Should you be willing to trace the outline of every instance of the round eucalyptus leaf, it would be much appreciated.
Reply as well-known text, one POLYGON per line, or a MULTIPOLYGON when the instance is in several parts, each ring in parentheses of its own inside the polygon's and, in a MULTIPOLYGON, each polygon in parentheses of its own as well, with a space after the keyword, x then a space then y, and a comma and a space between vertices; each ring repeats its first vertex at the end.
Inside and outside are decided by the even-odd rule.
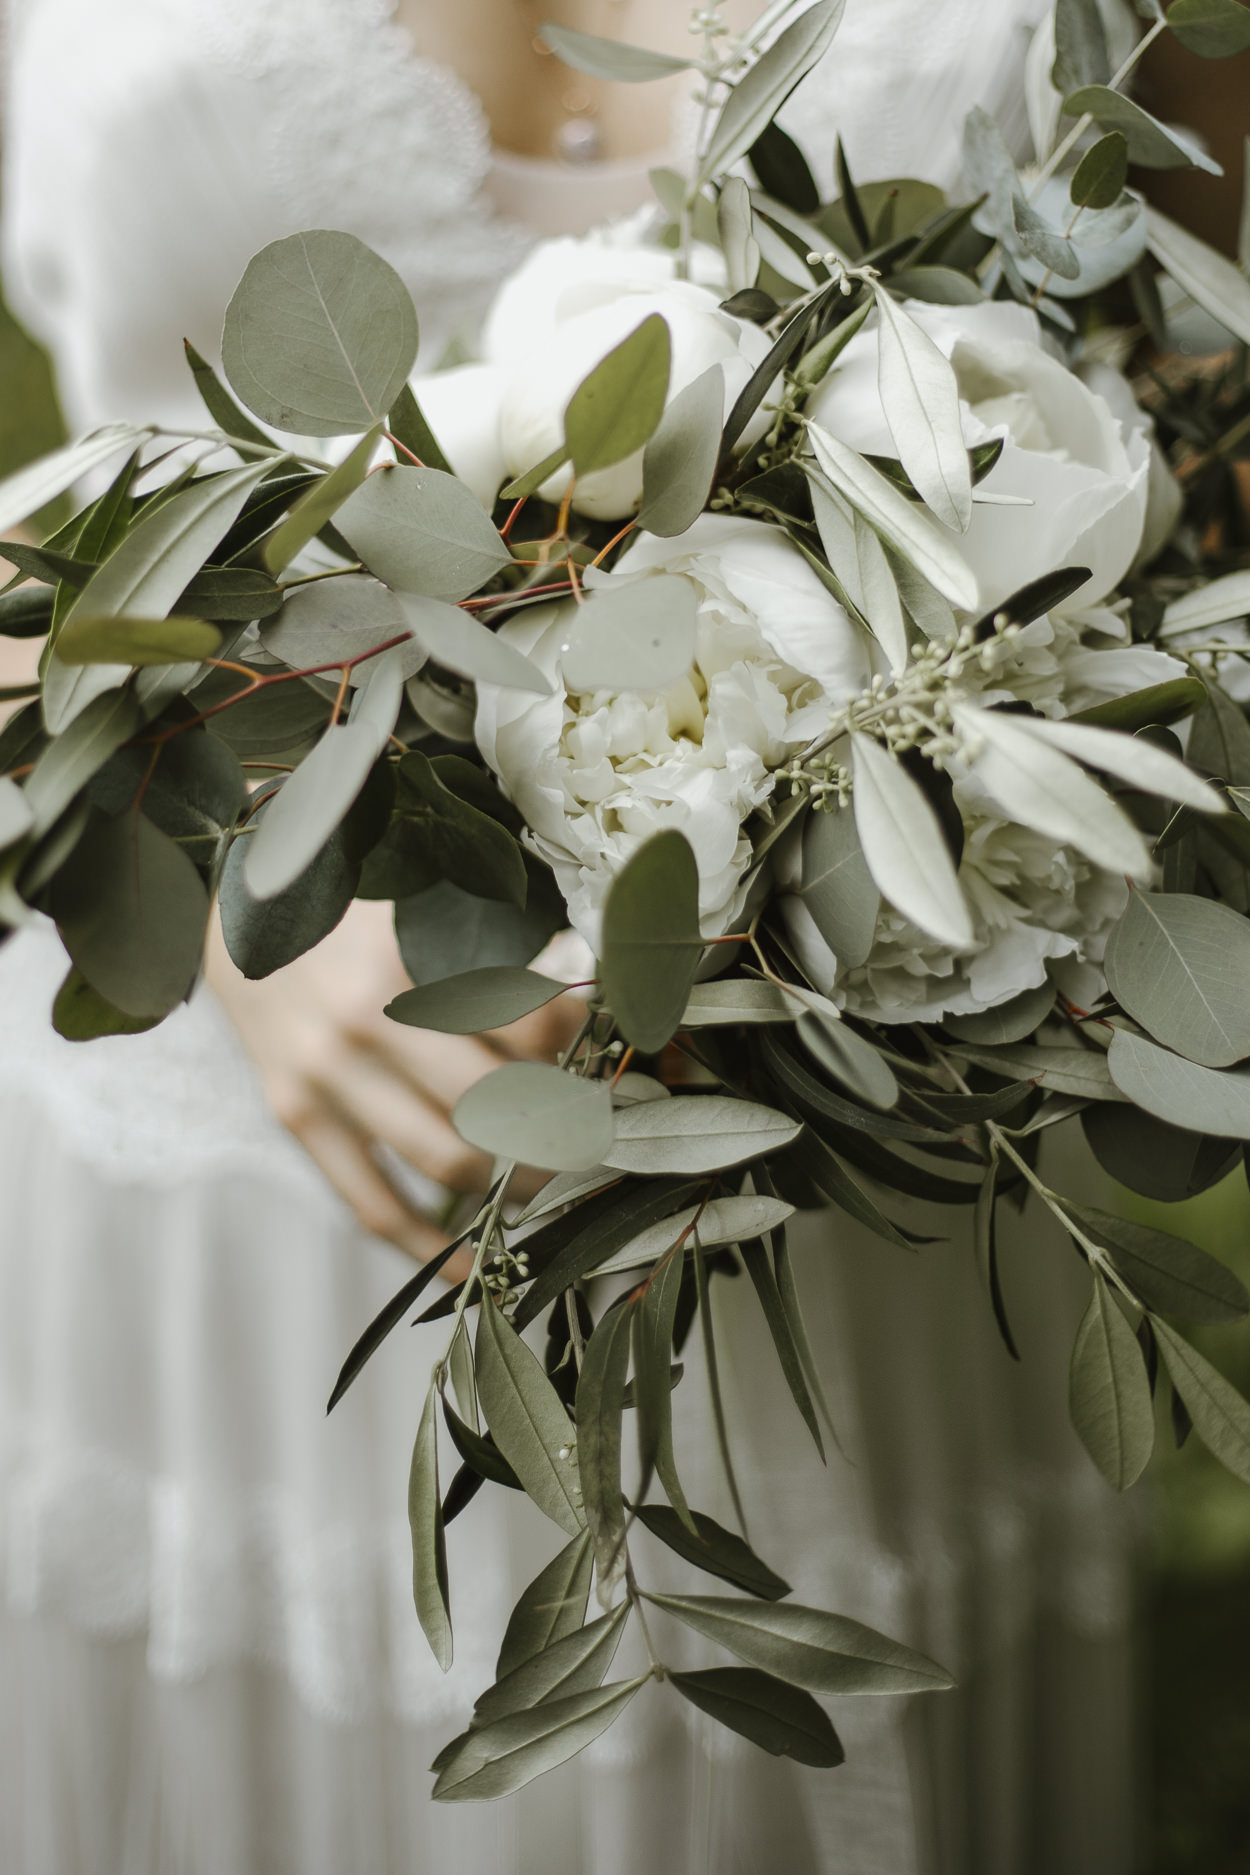
POLYGON ((209 909, 208 893, 194 865, 180 847, 134 810, 114 818, 93 815, 69 864, 61 868, 52 887, 52 911, 69 955, 89 984, 114 1008, 131 1017, 163 1017, 188 995, 200 967, 209 909))
POLYGON ((373 472, 337 512, 336 527, 369 570, 394 590, 456 602, 472 594, 512 560, 508 548, 468 487, 453 476, 431 468, 391 465, 373 472))
POLYGON ((1225 905, 1187 894, 1133 892, 1108 941, 1105 962, 1108 985, 1123 1009, 1160 1042, 1190 1060, 1212 1068, 1228 1067, 1250 1055, 1250 920, 1225 905))
POLYGON ((1237 55, 1250 49, 1250 9, 1238 0, 1174 0, 1167 13, 1167 26, 1187 49, 1203 58, 1220 59, 1237 55))
POLYGON ((651 314, 592 370, 573 393, 564 415, 565 442, 577 476, 611 467, 644 447, 656 430, 664 410, 670 380, 672 345, 667 322, 658 314, 651 314))
POLYGON ((551 1065, 513 1061, 484 1076, 463 1094, 452 1115, 454 1127, 466 1141, 493 1155, 554 1171, 576 1171, 602 1162, 613 1138, 613 1118, 610 1095, 606 1083, 589 1081, 551 1065))
POLYGON ((715 364, 686 386, 667 405, 655 431, 645 447, 643 471, 643 499, 638 526, 660 537, 669 538, 683 534, 704 510, 711 490, 721 449, 725 388, 724 372, 715 364))
POLYGON ((446 1033, 474 1034, 506 1026, 557 998, 566 986, 524 968, 493 966, 464 973, 405 991, 386 1006, 385 1014, 402 1024, 446 1033))
POLYGON ((691 580, 680 574, 659 574, 630 581, 624 580, 591 588, 583 605, 566 614, 569 626, 562 658, 563 678, 569 690, 587 692, 601 689, 664 692, 691 668, 695 658, 698 593, 691 580))
POLYGON ((1031 1036, 1053 1007, 1056 993, 1054 985, 1047 982, 990 1009, 966 1015, 943 1017, 943 1026, 960 1040, 989 1047, 1022 1041, 1031 1036))
POLYGON ((242 401, 262 421, 283 432, 320 436, 361 433, 387 414, 414 366, 418 347, 418 321, 411 297, 396 271, 353 234, 315 229, 268 244, 250 262, 227 308, 222 347, 225 373, 242 401))
POLYGON ((486 683, 548 695, 553 687, 537 666, 506 639, 493 632, 466 611, 441 599, 406 593, 398 595, 406 623, 415 635, 416 642, 434 662, 461 676, 486 683))
POLYGON ((63 627, 56 641, 55 658, 65 665, 120 664, 134 666, 169 665, 187 661, 200 661, 215 656, 222 644, 221 632, 213 625, 190 617, 140 618, 74 614, 63 627))
MULTIPOLYGON (((260 635, 265 650, 296 670, 350 659, 409 630, 398 597, 379 581, 362 574, 346 573, 338 577, 311 582, 291 590, 276 615, 262 623, 260 635)), ((425 662, 425 649, 414 641, 399 647, 404 678, 413 676, 425 662)), ((369 670, 365 664, 351 674, 358 683, 369 670)))

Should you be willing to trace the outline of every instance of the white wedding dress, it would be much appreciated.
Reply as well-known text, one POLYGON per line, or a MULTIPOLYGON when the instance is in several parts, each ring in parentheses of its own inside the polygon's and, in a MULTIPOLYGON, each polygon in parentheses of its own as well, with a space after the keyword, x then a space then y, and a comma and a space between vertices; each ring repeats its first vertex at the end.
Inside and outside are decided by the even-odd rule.
MULTIPOLYGON (((1125 1525, 1064 1424, 1066 1345, 1080 1300, 1072 1254, 1033 1227, 1003 1254, 1025 1365, 1014 1369, 996 1339, 963 1235, 909 1258, 836 1218, 809 1224, 799 1270, 847 1452, 822 1469, 780 1388, 745 1284, 722 1297, 725 1368, 758 1546, 804 1599, 859 1617, 936 1655, 960 1676, 960 1691, 934 1699, 834 1701, 849 1763, 834 1773, 795 1769, 694 1721, 669 1690, 652 1688, 587 1755, 513 1800, 450 1808, 429 1803, 427 1764, 487 1682, 510 1602, 559 1540, 525 1502, 485 1492, 450 1532, 457 1661, 445 1678, 430 1659, 411 1608, 405 1492, 409 1451, 435 1340, 401 1329, 327 1423, 324 1398, 352 1338, 410 1272, 399 1254, 363 1237, 265 1108, 242 1050, 209 995, 148 1036, 73 1047, 52 1035, 47 1011, 64 966, 55 937, 33 931, 0 950, 0 1861, 6 1875, 479 1875, 1123 1875, 1129 1859, 1125 1525)), ((122 416, 200 423, 178 340, 213 352, 224 302, 253 250, 303 225, 351 228, 396 264, 419 300, 427 361, 480 311, 493 284, 538 227, 627 204, 641 173, 569 181, 548 165, 493 164, 482 112, 454 75, 416 60, 384 0, 22 0, 10 8, 3 265, 11 300, 51 347, 74 426, 122 416)), ((852 0, 832 55, 788 109, 826 182, 836 122, 858 174, 955 173, 959 119, 978 98, 1022 120, 1015 77, 1038 0, 852 0)), ((684 1448, 690 1477, 714 1471, 697 1427, 684 1448)))

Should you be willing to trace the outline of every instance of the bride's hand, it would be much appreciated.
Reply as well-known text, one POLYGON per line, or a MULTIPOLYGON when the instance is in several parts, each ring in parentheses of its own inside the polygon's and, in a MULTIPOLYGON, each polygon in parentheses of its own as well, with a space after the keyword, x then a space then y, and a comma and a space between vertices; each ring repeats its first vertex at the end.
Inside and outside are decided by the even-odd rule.
MULTIPOLYGON (((356 901, 330 936, 296 962, 258 982, 244 979, 229 958, 214 919, 206 974, 257 1066, 271 1109, 302 1144, 365 1228, 424 1262, 441 1250, 447 1239, 385 1166, 377 1148, 388 1147, 432 1181, 459 1193, 482 1190, 490 1174, 490 1159, 463 1142, 450 1123, 450 1111, 467 1087, 508 1058, 552 1058, 569 1039, 581 1011, 566 998, 488 1038, 445 1035, 402 1026, 383 1015, 384 1004, 409 985, 395 942, 390 903, 356 901)), ((513 1184, 519 1196, 528 1189, 524 1173, 513 1184)), ((542 1175, 529 1175, 528 1190, 536 1189, 542 1175)), ((454 1258, 447 1276, 464 1275, 454 1258)))

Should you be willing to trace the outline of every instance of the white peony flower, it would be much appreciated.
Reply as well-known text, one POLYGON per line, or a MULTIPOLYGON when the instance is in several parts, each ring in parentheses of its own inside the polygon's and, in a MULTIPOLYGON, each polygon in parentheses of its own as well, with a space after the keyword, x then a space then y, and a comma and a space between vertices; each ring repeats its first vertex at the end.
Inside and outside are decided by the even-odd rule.
MULTIPOLYGON (((675 277, 676 256, 669 250, 643 244, 636 228, 630 246, 619 229, 541 243, 501 289, 485 322, 482 361, 414 381, 414 388, 451 465, 485 503, 492 503, 503 480, 525 472, 560 447, 567 401, 588 373, 651 314, 659 314, 668 326, 672 347, 669 399, 715 365, 723 372, 725 416, 769 347, 760 329, 720 310, 718 290, 675 277)), ((578 480, 572 506, 590 518, 614 520, 636 513, 642 496, 642 452, 578 480)), ((546 500, 559 501, 567 490, 572 473, 568 466, 552 475, 539 491, 546 500)))
MULTIPOLYGON (((1072 602, 1085 609, 1112 592, 1138 558, 1146 525, 1151 463, 1150 438, 1139 424, 1124 422, 1106 399, 1044 350, 1037 316, 1019 305, 991 302, 968 306, 936 306, 908 301, 906 310, 950 360, 958 383, 965 440, 970 447, 1003 437, 1003 454, 982 485, 983 491, 1026 498, 1030 506, 976 505, 968 532, 953 537, 976 577, 987 610, 1035 579, 1067 566, 1088 566, 1092 576, 1072 602)), ((820 426, 861 453, 896 454, 878 390, 877 318, 873 314, 808 400, 806 413, 820 426)))
MULTIPOLYGON (((476 735, 481 752, 528 823, 532 848, 553 866, 575 929, 596 949, 604 900, 614 875, 648 837, 664 828, 678 828, 690 842, 699 867, 701 928, 709 938, 732 930, 745 904, 751 847, 742 825, 773 791, 773 771, 826 727, 831 706, 847 701, 867 684, 872 666, 869 645, 779 528, 705 513, 678 541, 641 540, 625 555, 610 580, 646 580, 659 573, 686 575, 697 590, 696 657, 691 669, 663 694, 556 691, 547 697, 479 684, 476 735)), ((518 614, 500 632, 558 681, 574 608, 567 602, 518 614)))

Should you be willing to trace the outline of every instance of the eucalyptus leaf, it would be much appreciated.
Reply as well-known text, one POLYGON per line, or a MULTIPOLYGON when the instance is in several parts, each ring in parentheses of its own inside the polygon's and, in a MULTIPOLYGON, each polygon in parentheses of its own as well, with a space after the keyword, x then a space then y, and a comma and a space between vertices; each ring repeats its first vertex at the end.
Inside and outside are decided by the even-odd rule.
POLYGON ((1233 1474, 1250 1483, 1250 1407, 1236 1389, 1198 1352, 1164 1322, 1152 1317, 1152 1326, 1170 1376, 1204 1444, 1233 1474))
MULTIPOLYGON (((380 582, 365 575, 346 573, 292 588, 285 597, 278 612, 263 623, 259 632, 264 650, 295 670, 348 661, 409 630, 399 599, 380 582)), ((403 676, 409 677, 425 663, 426 649, 415 641, 399 647, 403 676)), ((360 666, 353 674, 359 679, 368 667, 360 666)))
POLYGON ((1080 261, 1071 240, 1057 230, 1018 193, 1012 199, 1012 225, 1021 247, 1046 270, 1047 275, 1054 275, 1063 280, 1076 280, 1081 273, 1080 261))
POLYGON ((390 409, 388 424, 393 439, 416 460, 419 465, 453 473, 452 468, 427 421, 410 383, 404 383, 390 409))
POLYGON ((800 81, 824 55, 831 44, 845 10, 845 0, 818 0, 786 28, 732 89, 721 110, 704 153, 696 181, 697 188, 728 169, 749 150, 800 81))
POLYGON ((396 271, 353 234, 316 229, 294 234, 267 245, 250 261, 227 309, 222 344, 223 365, 230 383, 248 409, 276 430, 321 437, 362 432, 383 419, 412 371, 418 348, 418 321, 410 295, 396 271))
POLYGON ((542 671, 510 642, 489 629, 463 609, 442 599, 405 593, 399 595, 403 618, 419 645, 438 665, 474 681, 530 691, 542 695, 551 694, 551 684, 542 671))
POLYGON ((481 1303, 475 1351, 475 1373, 482 1412, 496 1444, 537 1506, 574 1537, 581 1532, 586 1521, 580 1502, 572 1423, 539 1361, 502 1314, 492 1297, 481 1303))
POLYGON ((1046 982, 990 1009, 967 1015, 943 1017, 943 1026, 960 1040, 988 1047, 1021 1041, 1031 1036, 1053 1007, 1056 993, 1054 985, 1046 982))
POLYGON ((456 1801, 492 1798, 509 1794, 583 1750, 622 1713, 649 1676, 633 1680, 611 1684, 537 1706, 466 1733, 453 1754, 443 1759, 432 1794, 437 1801, 456 1801))
POLYGON ((395 915, 397 938, 406 970, 417 986, 432 983, 478 969, 502 965, 524 966, 538 955, 552 935, 568 921, 562 902, 544 869, 530 868, 525 908, 501 900, 484 898, 445 881, 397 901, 395 915))
POLYGON ((106 426, 41 457, 0 481, 0 535, 10 532, 70 489, 81 479, 123 450, 131 451, 149 435, 148 431, 123 424, 106 426))
POLYGON ((566 986, 520 967, 496 966, 472 971, 402 992, 386 1006, 385 1013, 392 1019, 409 1026, 452 1034, 475 1034, 509 1025, 562 995, 566 986))
POLYGON ((1220 165, 1210 158, 1197 142, 1167 127, 1122 93, 1103 85, 1084 86, 1065 98, 1063 108, 1065 115, 1077 117, 1089 115, 1105 130, 1118 130, 1125 136, 1130 161, 1141 166, 1166 169, 1195 167, 1216 176, 1223 173, 1220 165))
POLYGON ((551 1643, 547 1648, 530 1656, 485 1692, 476 1702, 473 1723, 476 1728, 543 1703, 557 1700, 599 1687, 609 1669, 632 1610, 627 1600, 599 1619, 551 1643))
POLYGON ((1118 1089, 1137 1106, 1172 1125, 1227 1138, 1250 1139, 1250 1068, 1219 1071, 1197 1065, 1125 1030, 1116 1030, 1108 1054, 1108 1067, 1118 1089))
POLYGON ((695 1028, 795 1021, 800 1005, 771 983, 755 978, 728 978, 696 984, 692 989, 681 1019, 681 1028, 695 1028))
POLYGON ((664 692, 689 670, 694 661, 699 597, 693 582, 681 574, 661 574, 596 586, 571 618, 562 658, 562 674, 568 690, 589 692, 600 689, 664 692))
POLYGON ((1114 1489, 1122 1491, 1136 1481, 1149 1461, 1154 1441, 1154 1424, 1150 1384, 1138 1339, 1114 1302, 1103 1277, 1096 1270, 1092 1298, 1078 1328, 1072 1352, 1069 1380, 1069 1405, 1073 1424, 1095 1464, 1114 1489))
POLYGON ((954 1682, 936 1663, 850 1619, 789 1602, 763 1603, 723 1597, 648 1595, 648 1599, 700 1633, 755 1666, 812 1691, 839 1694, 885 1694, 948 1690, 954 1682))
POLYGON ((52 887, 52 911, 67 951, 82 975, 113 1006, 128 1016, 163 1017, 188 995, 200 967, 209 910, 208 893, 191 859, 138 811, 131 810, 114 818, 92 815, 70 865, 60 870, 52 887))
POLYGON ((604 1163, 621 1170, 653 1175, 663 1173, 702 1173, 732 1166, 784 1147, 798 1135, 800 1125, 774 1109, 752 1102, 719 1095, 673 1097, 670 1101, 645 1103, 616 1113, 616 1135, 599 1156, 604 1163))
POLYGON ((1189 895, 1132 892, 1124 913, 1110 932, 1105 961, 1108 984, 1120 1005, 1158 1041, 1191 1060, 1212 1068, 1228 1067, 1250 1055, 1250 921, 1225 905, 1189 895))
POLYGON ((725 380, 720 365, 711 366, 683 388, 668 403, 643 453, 643 502, 638 517, 639 528, 667 539, 683 534, 703 512, 711 492, 721 448, 721 429, 724 413, 725 380))
POLYGON ((222 635, 214 625, 188 617, 145 618, 83 615, 75 612, 57 636, 55 656, 60 665, 73 666, 111 664, 129 666, 161 666, 187 661, 197 662, 215 656, 221 647, 222 635))
POLYGON ((776 1602, 791 1593, 789 1584, 761 1561, 742 1538, 723 1528, 710 1517, 700 1512, 693 1513, 693 1532, 673 1508, 639 1504, 633 1512, 642 1525, 685 1560, 763 1600, 776 1602))
POLYGON ((1218 59, 1236 56, 1250 49, 1250 9, 1238 0, 1174 0, 1166 15, 1169 29, 1187 50, 1203 58, 1218 59))
POLYGON ((55 997, 52 1009, 52 1025, 57 1034, 71 1042, 91 1041, 107 1035, 128 1035, 144 1033, 157 1025, 161 1018, 153 1016, 129 1016, 112 1005, 72 966, 55 997))
POLYGON ((447 1563, 439 1485, 436 1412, 436 1389, 431 1387, 425 1402, 413 1451, 409 1478, 408 1507, 413 1549, 413 1580, 414 1600, 419 1620, 439 1667, 446 1673, 453 1662, 453 1641, 449 1602, 447 1563))
POLYGON ((0 849, 10 847, 25 836, 32 828, 34 820, 34 809, 26 793, 9 776, 0 776, 0 849))
POLYGON ((697 1708, 768 1753, 820 1768, 831 1768, 845 1761, 841 1744, 825 1712, 809 1694, 755 1668, 713 1668, 690 1673, 669 1672, 668 1677, 673 1686, 697 1708))
POLYGON ((854 733, 851 738, 854 760, 854 816, 866 866, 882 896, 937 941, 960 947, 972 943, 974 927, 935 814, 920 787, 882 747, 866 734, 854 733))
POLYGON ((672 55, 624 44, 616 40, 548 22, 540 27, 538 37, 565 64, 590 76, 610 82, 645 83, 690 69, 691 62, 672 55))
POLYGON ((262 552, 265 567, 272 574, 279 574, 311 543, 350 495, 364 480, 381 432, 381 423, 374 425, 342 461, 298 496, 287 514, 265 541, 262 552))
POLYGON ((613 1142, 613 1115, 607 1087, 545 1063, 509 1062, 480 1078, 459 1098, 451 1120, 463 1139, 489 1153, 553 1171, 577 1170, 607 1161, 613 1142))
POLYGON ((820 933, 842 965, 856 969, 866 961, 874 939, 881 897, 865 859, 853 811, 842 806, 811 813, 804 825, 802 851, 802 897, 820 933))
POLYGON ((647 1053, 655 1053, 667 1043, 681 1022, 702 952, 698 918, 698 875, 694 854, 682 833, 666 829, 647 840, 623 866, 611 885, 604 907, 600 965, 603 994, 626 1040, 647 1053))
POLYGON ((466 484, 437 469, 392 465, 375 470, 338 511, 335 524, 369 571, 395 590, 455 602, 471 595, 512 560, 499 534, 466 484))
POLYGON ((1118 201, 1126 183, 1128 167, 1127 141, 1122 132, 1113 130, 1101 138, 1086 152, 1072 177, 1069 194, 1074 206, 1095 211, 1109 208, 1118 201))
POLYGON ((622 1424, 625 1386, 630 1357, 632 1318, 630 1306, 621 1304, 604 1314, 585 1344, 576 1394, 577 1460, 582 1502, 595 1550, 597 1591, 601 1607, 608 1608, 624 1575, 626 1523, 621 1481, 622 1424))
POLYGON ((532 1581, 512 1609, 496 1667, 497 1679, 501 1681, 525 1663, 583 1627, 593 1568, 593 1548, 588 1530, 581 1530, 532 1581))
POLYGON ((610 467, 641 450, 657 430, 664 409, 670 383, 672 344, 668 325, 659 314, 651 314, 597 364, 572 394, 564 414, 564 440, 577 477, 610 467))

